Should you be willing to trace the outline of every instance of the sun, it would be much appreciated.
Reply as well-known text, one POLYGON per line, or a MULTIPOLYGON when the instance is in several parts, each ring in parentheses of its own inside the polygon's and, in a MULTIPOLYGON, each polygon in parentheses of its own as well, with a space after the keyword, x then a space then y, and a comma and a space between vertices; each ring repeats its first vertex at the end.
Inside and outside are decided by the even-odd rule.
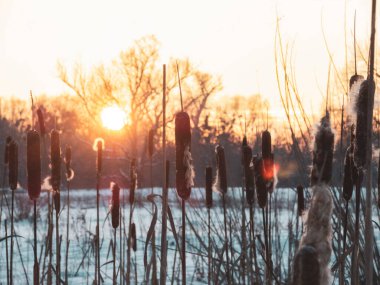
POLYGON ((120 108, 117 106, 110 106, 104 108, 101 113, 101 118, 103 126, 111 130, 113 130, 117 131, 122 129, 126 123, 126 115, 124 111, 120 108))

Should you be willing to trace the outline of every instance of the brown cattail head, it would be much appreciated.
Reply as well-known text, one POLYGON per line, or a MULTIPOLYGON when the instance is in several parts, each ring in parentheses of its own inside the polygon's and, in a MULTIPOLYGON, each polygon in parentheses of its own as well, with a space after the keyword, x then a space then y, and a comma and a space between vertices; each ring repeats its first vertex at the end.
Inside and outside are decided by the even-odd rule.
POLYGON ((41 167, 40 144, 40 136, 37 131, 33 130, 29 130, 27 134, 27 170, 28 192, 29 196, 31 200, 35 200, 39 198, 41 190, 41 167))
POLYGON ((261 208, 265 208, 267 204, 268 197, 268 193, 265 181, 263 175, 264 170, 264 166, 263 159, 257 156, 252 157, 252 162, 254 170, 255 184, 257 192, 257 197, 259 205, 261 208))
POLYGON ((244 135, 242 142, 242 153, 241 162, 244 167, 244 147, 249 145, 248 144, 248 143, 246 135, 244 135))
POLYGON ((50 151, 51 159, 51 183, 53 190, 58 191, 60 187, 61 177, 61 157, 60 140, 60 136, 58 131, 56 130, 52 130, 51 133, 51 153, 50 151))
POLYGON ((58 190, 53 190, 53 194, 54 206, 57 214, 58 213, 60 212, 60 191, 58 190))
POLYGON ((311 185, 314 185, 318 183, 324 183, 328 184, 330 182, 332 174, 332 166, 334 143, 334 134, 331 129, 329 113, 327 112, 325 116, 321 120, 318 126, 317 131, 315 137, 313 155, 313 162, 311 176, 311 185))
POLYGON ((73 170, 71 168, 71 159, 72 157, 71 146, 66 146, 65 153, 65 160, 66 174, 67 180, 69 180, 70 181, 73 177, 73 170))
POLYGON ((252 205, 254 202, 254 197, 255 187, 254 182, 253 171, 250 166, 252 158, 252 149, 248 146, 243 146, 243 164, 244 170, 245 184, 246 198, 249 205, 252 205))
POLYGON ((136 230, 136 226, 135 223, 132 223, 131 226, 131 236, 130 245, 135 252, 136 252, 137 248, 136 230))
POLYGON ((4 156, 4 164, 8 164, 9 160, 9 146, 12 141, 11 135, 10 137, 9 135, 6 139, 5 145, 4 156))
POLYGON ((349 88, 351 89, 352 87, 355 83, 356 82, 360 80, 364 80, 364 77, 361 75, 356 74, 352 76, 351 77, 349 83, 349 88))
POLYGON ((190 195, 193 184, 194 173, 192 164, 191 151, 191 141, 190 120, 189 115, 185 112, 178 112, 175 117, 175 133, 176 155, 176 184, 177 194, 184 200, 188 199, 190 195))
POLYGON ((303 216, 302 215, 305 209, 304 194, 304 190, 302 185, 298 185, 297 188, 297 194, 298 214, 299 216, 303 216))
POLYGON ((114 229, 118 228, 120 221, 119 222, 120 214, 120 189, 118 185, 118 184, 111 182, 111 186, 110 186, 112 193, 111 208, 111 212, 112 226, 114 229))
POLYGON ((152 158, 154 151, 154 130, 152 129, 149 130, 148 139, 148 153, 150 158, 152 158))
POLYGON ((17 189, 18 179, 18 144, 14 141, 12 141, 9 145, 9 185, 11 190, 15 190, 17 189))
POLYGON ((212 195, 212 168, 210 167, 206 167, 206 183, 205 187, 206 193, 206 207, 210 209, 211 207, 212 209, 213 202, 212 195))
POLYGON ((262 148, 263 170, 263 175, 267 188, 267 190, 271 193, 273 192, 274 188, 274 156, 272 152, 271 137, 271 133, 267 130, 262 133, 262 148))
POLYGON ((37 110, 38 122, 39 122, 40 134, 43 138, 44 135, 45 137, 46 131, 44 119, 43 113, 41 109, 42 108, 38 108, 37 110))
POLYGON ((293 285, 320 285, 320 278, 321 280, 320 274, 321 270, 319 261, 318 260, 318 253, 316 249, 312 246, 306 245, 299 249, 295 256, 293 270, 293 285))
POLYGON ((357 98, 356 105, 357 116, 356 117, 356 133, 355 137, 354 158, 354 162, 356 167, 360 169, 365 167, 366 162, 367 148, 367 140, 368 132, 373 130, 368 130, 369 124, 368 126, 369 114, 368 101, 369 95, 371 91, 374 87, 374 81, 364 80, 360 86, 359 94, 357 98))
POLYGON ((227 178, 226 165, 224 147, 220 145, 217 145, 215 150, 216 154, 216 169, 217 167, 215 181, 213 186, 214 190, 223 194, 227 194, 227 178))
POLYGON ((134 204, 135 198, 135 192, 137 185, 137 176, 136 163, 136 159, 132 159, 130 167, 130 189, 129 202, 132 206, 134 204))
POLYGON ((97 151, 97 155, 96 166, 97 175, 100 175, 102 170, 102 155, 104 146, 104 142, 103 139, 99 138, 98 137, 95 141, 94 146, 94 150, 97 151))

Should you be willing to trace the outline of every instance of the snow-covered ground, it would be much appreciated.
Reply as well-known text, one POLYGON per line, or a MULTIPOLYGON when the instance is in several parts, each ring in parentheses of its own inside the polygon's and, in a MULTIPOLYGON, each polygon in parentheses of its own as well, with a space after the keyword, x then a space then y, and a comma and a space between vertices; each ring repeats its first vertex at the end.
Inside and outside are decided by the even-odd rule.
MULTIPOLYGON (((71 190, 70 195, 70 239, 68 267, 69 284, 92 284, 94 272, 93 236, 95 232, 96 218, 96 190, 71 190)), ((187 215, 192 224, 187 226, 187 279, 189 284, 207 284, 207 250, 204 246, 207 242, 207 210, 204 205, 204 190, 195 188, 192 192, 191 197, 187 203, 187 215)), ((24 217, 17 220, 15 224, 16 234, 20 236, 14 246, 14 276, 15 284, 33 284, 33 243, 32 202, 27 199, 27 193, 18 189, 16 197, 16 212, 15 217, 24 217)), ((151 189, 139 189, 136 193, 136 202, 133 217, 137 230, 137 251, 132 253, 133 265, 131 271, 131 277, 134 281, 136 273, 139 285, 143 282, 144 274, 144 249, 146 236, 152 217, 152 204, 145 198, 151 193, 151 189)), ((295 191, 291 189, 278 189, 271 205, 275 205, 279 210, 277 215, 272 217, 278 222, 278 228, 273 234, 280 236, 283 267, 288 268, 288 251, 289 223, 291 223, 294 231, 297 223, 295 197, 295 191)), ((111 191, 105 188, 101 193, 100 221, 101 245, 101 272, 105 284, 112 284, 112 274, 113 270, 112 259, 111 241, 113 237, 113 230, 111 224, 111 217, 108 213, 111 197, 111 191)), ((237 252, 241 251, 240 246, 241 236, 240 232, 241 224, 241 189, 230 189, 228 193, 229 205, 227 210, 231 219, 231 225, 233 229, 232 242, 237 252)), ((41 273, 44 265, 45 240, 47 229, 47 215, 46 192, 42 192, 39 202, 38 219, 38 252, 41 273)), ((223 212, 220 196, 214 192, 214 205, 211 214, 213 236, 218 247, 217 251, 223 247, 223 212)), ((175 240, 168 222, 168 280, 172 280, 172 276, 180 278, 180 263, 179 256, 175 249, 175 240)), ((64 278, 66 243, 66 224, 67 218, 66 191, 62 191, 61 197, 60 232, 62 236, 61 255, 61 277, 64 278)), ((180 204, 174 189, 170 189, 169 193, 170 207, 173 214, 176 231, 180 233, 181 219, 181 211, 180 204)), ((6 284, 7 279, 5 241, 0 241, 0 284, 6 284)), ((157 251, 160 252, 161 208, 161 201, 157 196, 158 216, 156 240, 157 251)), ((128 226, 130 210, 128 200, 128 189, 123 197, 121 193, 121 199, 125 201, 123 212, 125 216, 125 225, 128 226)), ((256 233, 260 234, 262 225, 261 212, 255 212, 256 233)), ((4 206, 1 218, 0 238, 5 236, 4 219, 8 217, 4 206)), ((119 228, 117 234, 117 260, 119 260, 119 228)), ((53 244, 53 262, 55 267, 55 244, 53 244)), ((158 188, 153 191, 159 195, 162 189, 158 188)), ((249 209, 245 210, 248 224, 249 209)), ((10 230, 10 222, 8 218, 8 234, 10 230)), ((302 228, 300 219, 298 228, 302 228)), ((53 237, 55 241, 55 228, 53 237)), ((10 197, 8 192, 8 202, 10 197)))

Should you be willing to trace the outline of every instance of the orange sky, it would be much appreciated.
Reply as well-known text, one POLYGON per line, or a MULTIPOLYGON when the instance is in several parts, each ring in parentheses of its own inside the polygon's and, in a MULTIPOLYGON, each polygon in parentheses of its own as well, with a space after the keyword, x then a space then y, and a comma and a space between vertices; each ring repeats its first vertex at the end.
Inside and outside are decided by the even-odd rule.
MULTIPOLYGON (((0 96, 15 95, 28 98, 28 92, 31 88, 35 93, 59 94, 64 88, 57 78, 56 65, 57 59, 69 64, 79 60, 89 67, 94 64, 111 61, 123 49, 127 48, 135 39, 148 34, 155 34, 162 44, 163 62, 170 57, 188 57, 202 69, 222 76, 224 86, 223 95, 248 95, 260 92, 268 100, 275 111, 280 106, 274 70, 274 45, 276 13, 281 17, 281 29, 285 39, 294 44, 294 55, 298 85, 307 111, 318 111, 321 100, 320 89, 325 90, 327 77, 328 59, 322 36, 321 25, 321 16, 331 49, 338 64, 342 64, 344 57, 344 11, 345 1, 329 0, 246 0, 194 0, 190 1, 176 0, 132 0, 110 0, 106 1, 90 0, 67 0, 63 1, 49 0, 0 0, 0 96)), ((357 10, 357 28, 358 40, 365 40, 369 39, 370 0, 347 1, 348 28, 350 45, 352 41, 351 35, 354 11, 357 10)))

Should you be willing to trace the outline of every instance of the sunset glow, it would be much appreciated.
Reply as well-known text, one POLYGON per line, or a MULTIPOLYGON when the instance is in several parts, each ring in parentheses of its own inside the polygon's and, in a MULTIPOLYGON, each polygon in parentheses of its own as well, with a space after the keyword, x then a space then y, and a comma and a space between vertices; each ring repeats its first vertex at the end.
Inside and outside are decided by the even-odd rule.
POLYGON ((103 109, 101 113, 101 118, 103 126, 111 130, 118 131, 116 130, 121 130, 124 126, 126 122, 126 116, 124 111, 118 107, 116 106, 111 106, 103 109))

